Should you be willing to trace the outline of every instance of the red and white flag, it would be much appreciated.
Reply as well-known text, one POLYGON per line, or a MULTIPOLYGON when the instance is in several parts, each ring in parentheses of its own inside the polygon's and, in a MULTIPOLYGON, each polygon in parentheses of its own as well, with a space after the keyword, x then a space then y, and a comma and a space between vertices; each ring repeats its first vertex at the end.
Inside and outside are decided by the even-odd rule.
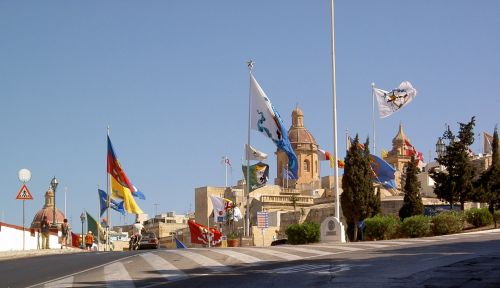
POLYGON ((191 243, 199 244, 208 245, 209 241, 211 246, 216 246, 220 245, 221 241, 221 232, 214 228, 207 227, 197 223, 193 220, 188 220, 188 225, 190 230, 191 238, 191 243))

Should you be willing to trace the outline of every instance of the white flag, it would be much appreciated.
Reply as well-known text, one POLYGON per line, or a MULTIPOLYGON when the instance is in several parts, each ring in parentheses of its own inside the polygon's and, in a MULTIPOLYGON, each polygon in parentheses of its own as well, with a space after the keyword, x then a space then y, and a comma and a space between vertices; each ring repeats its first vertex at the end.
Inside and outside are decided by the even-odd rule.
POLYGON ((283 135, 287 131, 282 131, 279 119, 279 115, 277 115, 275 110, 272 104, 267 96, 254 77, 251 75, 251 122, 251 129, 253 129, 263 133, 274 142, 281 140, 283 135))
POLYGON ((399 87, 388 92, 382 89, 374 88, 374 92, 377 100, 380 118, 384 118, 389 116, 393 113, 397 111, 407 105, 416 97, 417 91, 408 81, 403 81, 399 86, 399 87))
POLYGON ((243 219, 242 214, 239 208, 238 207, 234 207, 233 218, 234 221, 237 222, 242 219, 243 219))
POLYGON ((225 202, 224 198, 212 195, 210 195, 211 200, 213 205, 214 218, 214 222, 224 222, 226 217, 225 202))
POLYGON ((257 150, 251 146, 247 144, 245 144, 245 154, 247 158, 247 160, 252 160, 263 161, 267 160, 268 155, 262 152, 257 150))

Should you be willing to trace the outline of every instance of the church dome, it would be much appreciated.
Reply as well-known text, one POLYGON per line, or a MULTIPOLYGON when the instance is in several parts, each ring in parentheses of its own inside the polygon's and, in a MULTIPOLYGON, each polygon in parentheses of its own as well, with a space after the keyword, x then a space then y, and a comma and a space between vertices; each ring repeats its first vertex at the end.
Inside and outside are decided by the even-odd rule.
POLYGON ((291 127, 291 128, 288 133, 288 136, 291 143, 294 144, 298 143, 303 144, 317 144, 315 139, 309 131, 304 127, 291 127))
MULTIPOLYGON (((51 186, 45 194, 45 204, 42 209, 38 211, 35 215, 31 224, 31 228, 40 228, 40 223, 45 215, 47 217, 47 221, 51 224, 53 223, 54 205, 54 193, 51 186)), ((56 207, 55 212, 56 219, 55 224, 61 224, 65 218, 65 214, 56 207)))
MULTIPOLYGON (((46 217, 47 215, 47 220, 51 225, 53 222, 53 207, 44 207, 36 213, 33 219, 31 226, 31 228, 38 228, 40 227, 40 223, 45 215, 46 217)), ((56 209, 56 224, 61 224, 65 218, 65 217, 64 213, 57 208, 56 209)))
POLYGON ((303 120, 303 113, 301 109, 297 106, 292 113, 292 125, 288 132, 288 138, 292 144, 313 144, 317 145, 316 141, 312 134, 308 130, 308 129, 304 127, 303 120))

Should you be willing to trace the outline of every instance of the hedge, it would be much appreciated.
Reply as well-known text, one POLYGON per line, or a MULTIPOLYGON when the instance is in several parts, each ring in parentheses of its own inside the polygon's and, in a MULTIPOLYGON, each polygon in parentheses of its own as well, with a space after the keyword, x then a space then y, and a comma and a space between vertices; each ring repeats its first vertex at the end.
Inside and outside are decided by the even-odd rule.
POLYGON ((431 227, 430 218, 426 216, 422 215, 416 215, 404 219, 400 227, 400 232, 403 236, 412 238, 423 237, 429 235, 431 231, 431 227))
POLYGON ((395 238, 397 235, 398 229, 401 223, 401 221, 396 216, 392 215, 385 216, 377 215, 370 218, 365 219, 365 228, 364 233, 368 239, 379 240, 383 240, 395 238))
POLYGON ((436 215, 431 218, 432 228, 431 228, 434 235, 441 235, 457 233, 461 232, 464 226, 464 217, 462 213, 458 213, 454 211, 448 212, 442 212, 436 215))
POLYGON ((320 238, 320 225, 316 223, 311 223, 307 222, 302 224, 293 224, 289 225, 285 231, 287 238, 287 243, 292 244, 305 244, 310 243, 319 242, 320 238))
POLYGON ((493 223, 493 217, 487 208, 472 208, 468 210, 465 212, 467 222, 474 226, 475 227, 481 227, 489 225, 493 223))

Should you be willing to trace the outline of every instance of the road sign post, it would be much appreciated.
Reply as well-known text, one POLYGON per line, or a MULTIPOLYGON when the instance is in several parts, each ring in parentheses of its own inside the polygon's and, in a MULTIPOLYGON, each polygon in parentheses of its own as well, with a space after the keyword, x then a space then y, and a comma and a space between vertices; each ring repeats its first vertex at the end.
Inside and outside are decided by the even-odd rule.
POLYGON ((269 213, 267 212, 257 212, 257 226, 261 229, 262 243, 263 248, 264 246, 264 232, 269 226, 269 213))
POLYGON ((23 200, 23 211, 22 215, 23 229, 22 233, 23 235, 23 250, 25 250, 25 200, 33 200, 33 198, 30 192, 25 183, 31 180, 31 172, 27 169, 20 169, 18 173, 18 178, 23 184, 21 188, 16 197, 17 200, 23 200))

